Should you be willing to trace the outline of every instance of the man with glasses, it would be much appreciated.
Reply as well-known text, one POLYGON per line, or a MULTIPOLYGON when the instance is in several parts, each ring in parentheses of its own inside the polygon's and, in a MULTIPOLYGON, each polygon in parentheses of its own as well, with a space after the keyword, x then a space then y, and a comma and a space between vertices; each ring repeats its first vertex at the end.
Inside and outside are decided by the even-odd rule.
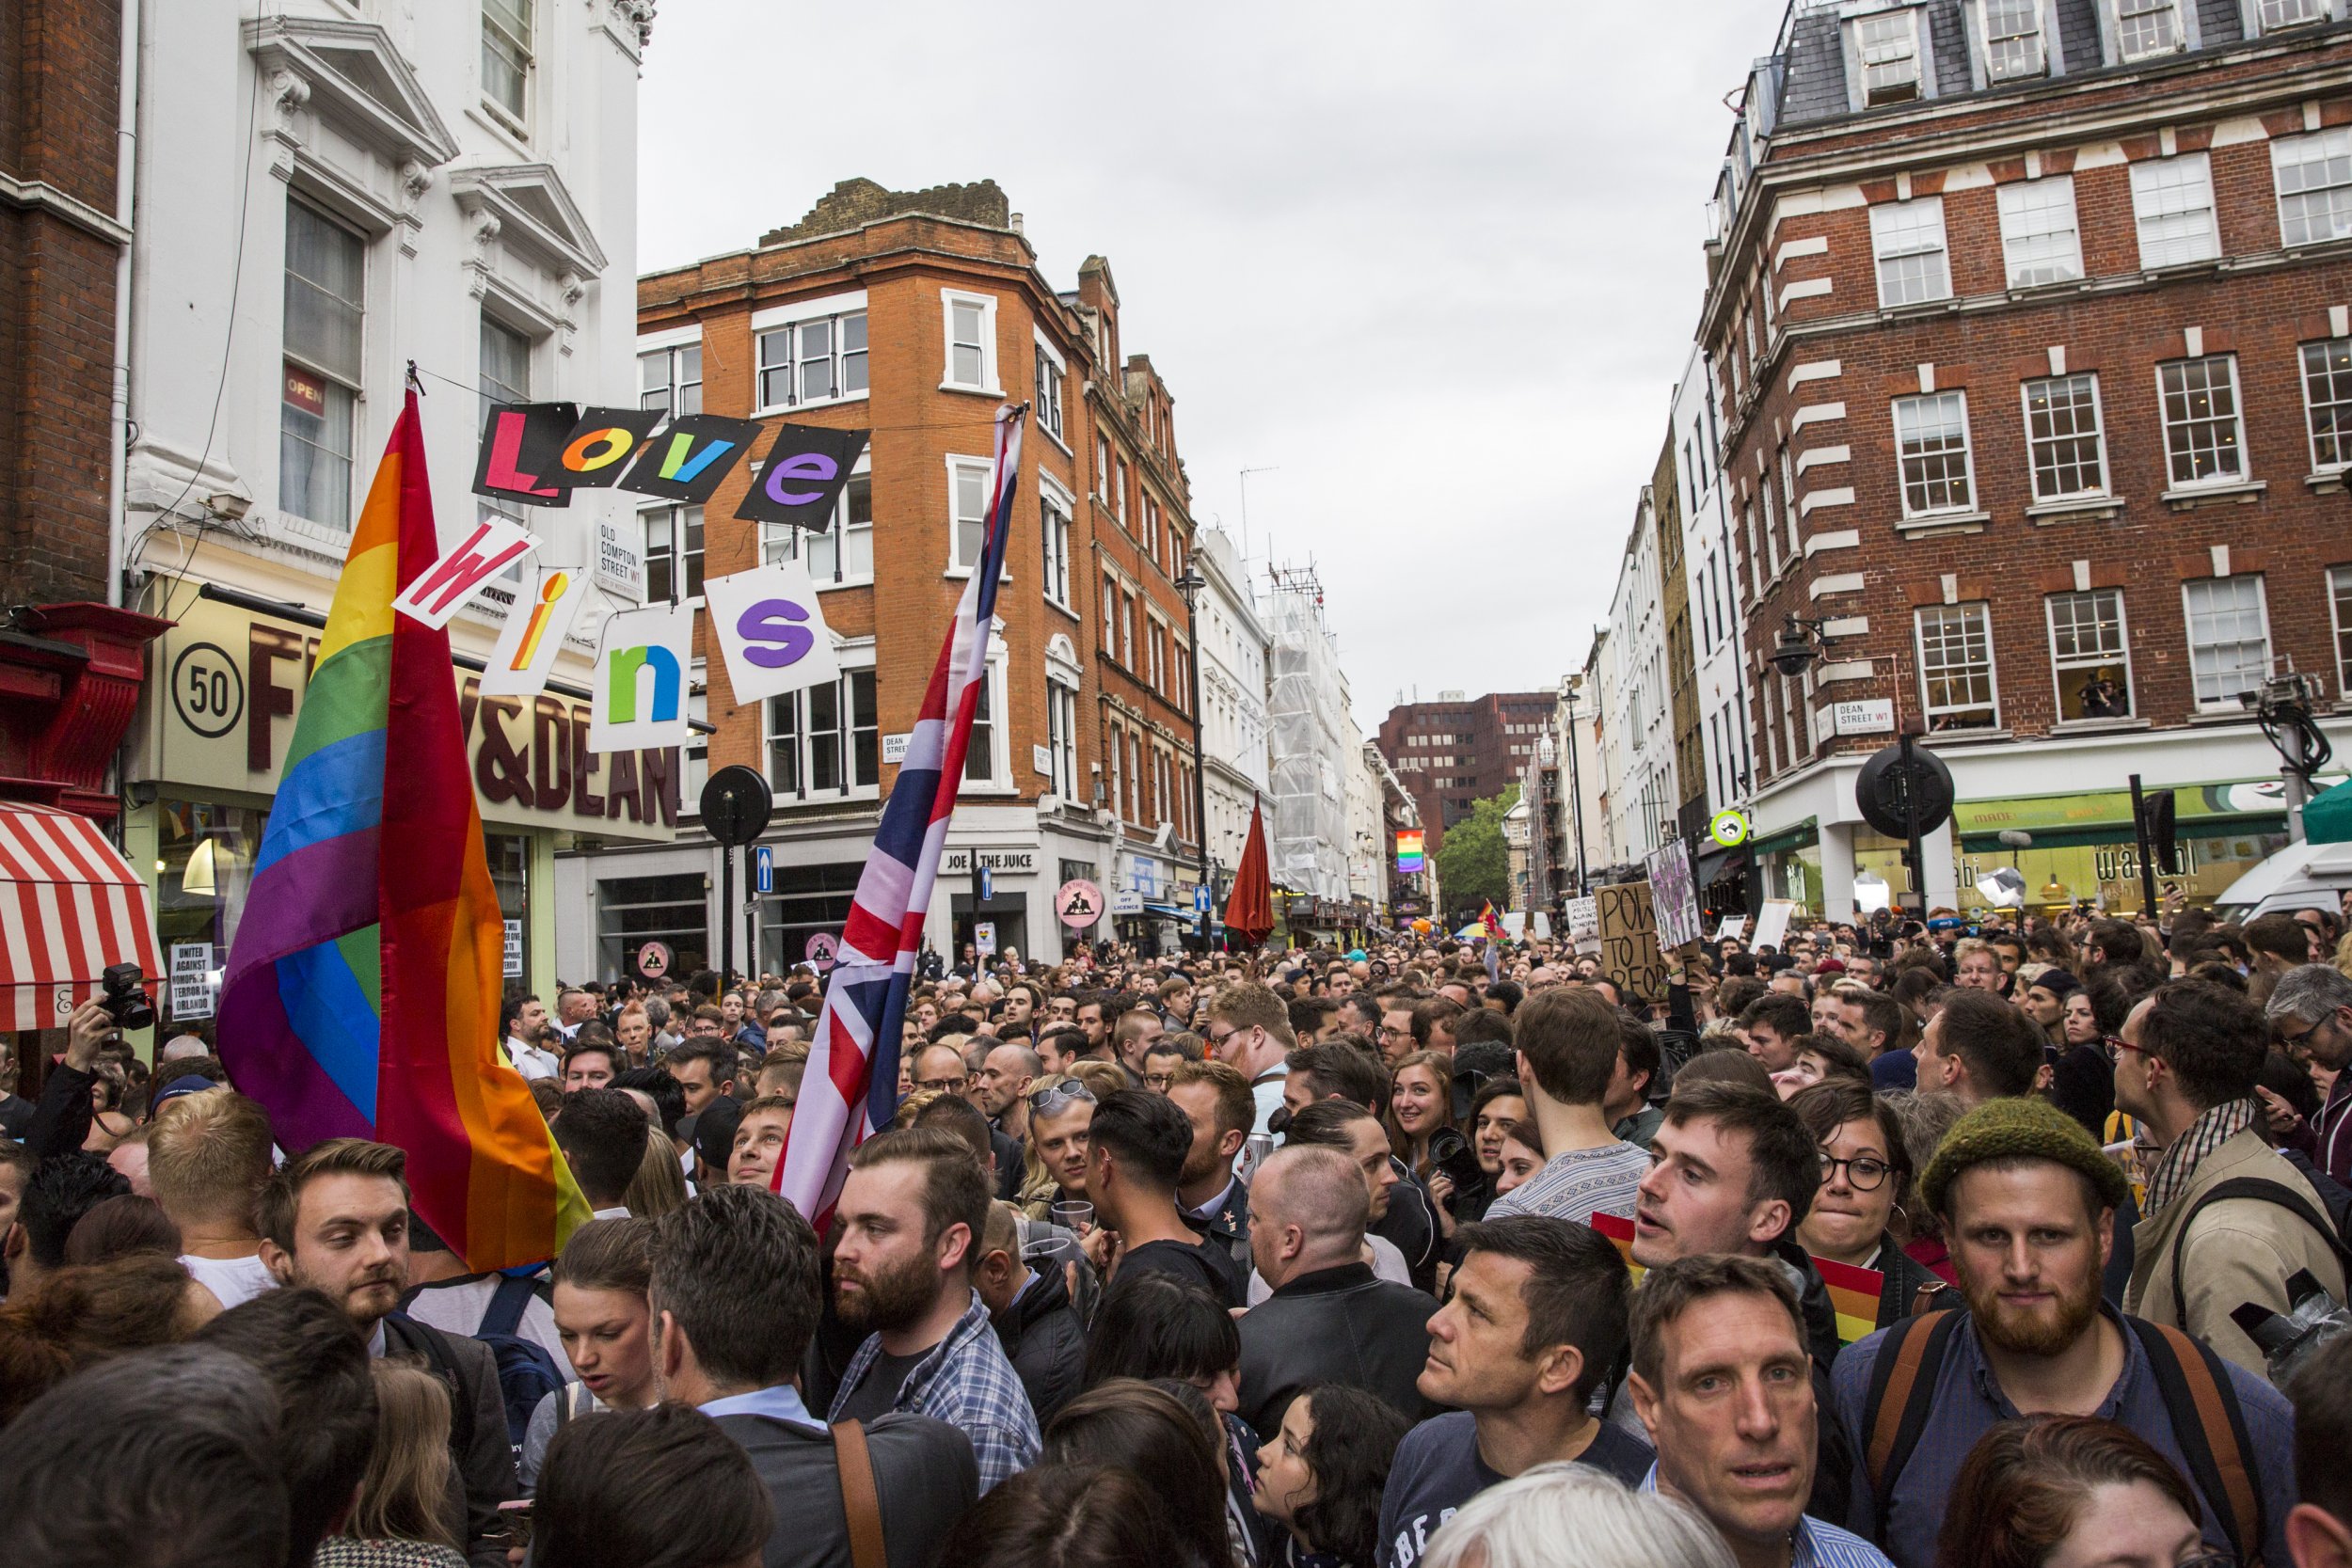
POLYGON ((2338 1182, 2352 1182, 2352 1073, 2342 1070, 2352 1064, 2352 978, 2329 965, 2313 963, 2294 968, 2281 976, 2266 1003, 2267 1019, 2288 1052, 2338 1074, 2315 1124, 2314 1164, 2338 1182))
POLYGON ((959 1047, 942 1042, 926 1047, 915 1055, 914 1069, 915 1089, 919 1092, 929 1090, 949 1095, 962 1096, 969 1083, 967 1065, 959 1047))
POLYGON ((1384 999, 1376 1040, 1382 1055, 1391 1067, 1416 1048, 1412 1028, 1415 1000, 1407 995, 1394 994, 1384 999))
POLYGON ((1270 1117, 1281 1105, 1286 1054, 1294 1043, 1284 1002, 1272 990, 1260 983, 1243 982, 1222 988, 1210 1006, 1206 1042, 1210 1054, 1241 1071, 1248 1080, 1258 1109, 1251 1132, 1267 1132, 1270 1117))
POLYGON ((2179 981, 2161 987, 2138 1003, 2123 1024, 2115 1057, 2116 1101, 2163 1150, 2147 1170, 2145 1212, 2136 1238, 2137 1256, 2122 1306, 2129 1314, 2182 1327, 2256 1376, 2267 1376, 2265 1354, 2233 1319, 2236 1307, 2250 1302, 2280 1314, 2290 1310, 2287 1280, 2304 1269, 2341 1300, 2345 1280, 2319 1194, 2267 1143, 2253 1089, 2270 1043, 2264 1016, 2245 995, 2206 981, 2179 981))

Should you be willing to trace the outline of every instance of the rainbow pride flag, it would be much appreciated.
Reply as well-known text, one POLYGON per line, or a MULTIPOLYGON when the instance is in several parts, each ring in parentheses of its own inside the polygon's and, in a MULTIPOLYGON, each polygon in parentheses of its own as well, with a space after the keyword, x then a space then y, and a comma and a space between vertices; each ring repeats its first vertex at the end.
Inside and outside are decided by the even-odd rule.
POLYGON ((1883 1279, 1883 1273, 1816 1257, 1811 1260, 1824 1282, 1836 1313, 1839 1344, 1850 1345, 1875 1332, 1883 1279))
POLYGON ((268 1108, 279 1145, 292 1152, 330 1137, 373 1138, 405 1149, 414 1208, 477 1272, 548 1259, 589 1210, 524 1082, 504 1060, 498 1035, 504 934, 466 755, 447 634, 393 611, 393 598, 438 557, 416 394, 409 392, 358 522, 291 741, 226 974, 218 1022, 219 1053, 237 1087, 268 1108))
POLYGON ((1632 1283, 1638 1287, 1645 1274, 1645 1267, 1634 1261, 1632 1250, 1635 1234, 1635 1223, 1631 1218, 1595 1212, 1588 1222, 1592 1228, 1613 1243, 1628 1264, 1632 1283))

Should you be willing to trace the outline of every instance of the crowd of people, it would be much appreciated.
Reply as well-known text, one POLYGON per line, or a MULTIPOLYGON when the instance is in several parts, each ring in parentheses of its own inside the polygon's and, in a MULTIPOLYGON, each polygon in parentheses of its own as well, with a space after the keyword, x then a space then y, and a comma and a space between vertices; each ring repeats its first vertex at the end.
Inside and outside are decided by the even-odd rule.
POLYGON ((506 1001, 503 1044, 595 1213, 544 1267, 476 1273, 413 1210, 403 1149, 349 1138, 288 1150, 199 1027, 138 1056, 98 1003, 79 1010, 30 1101, 0 1056, 0 1533, 10 1564, 616 1568, 2352 1568, 2352 1319, 2345 1312, 2352 1178, 2352 951, 2335 910, 2233 925, 2184 911, 2164 927, 2095 915, 1801 925, 1771 947, 1728 939, 1666 955, 1664 995, 1637 995, 1568 940, 1147 957, 1106 943, 1048 964, 974 955, 920 977, 905 1006, 895 1118, 857 1148, 823 1232, 771 1191, 817 1028, 821 975, 591 985, 506 1001))

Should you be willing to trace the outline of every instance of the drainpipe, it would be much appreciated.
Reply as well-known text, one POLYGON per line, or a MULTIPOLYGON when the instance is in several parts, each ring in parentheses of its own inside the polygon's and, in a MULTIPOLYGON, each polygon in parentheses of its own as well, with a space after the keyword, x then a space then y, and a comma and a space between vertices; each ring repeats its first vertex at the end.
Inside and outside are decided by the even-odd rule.
POLYGON ((106 603, 119 609, 124 601, 127 456, 132 314, 133 243, 129 233, 134 222, 138 148, 139 76, 143 0, 121 0, 118 162, 115 216, 126 234, 119 244, 115 272, 114 349, 109 408, 110 437, 106 577, 106 603))

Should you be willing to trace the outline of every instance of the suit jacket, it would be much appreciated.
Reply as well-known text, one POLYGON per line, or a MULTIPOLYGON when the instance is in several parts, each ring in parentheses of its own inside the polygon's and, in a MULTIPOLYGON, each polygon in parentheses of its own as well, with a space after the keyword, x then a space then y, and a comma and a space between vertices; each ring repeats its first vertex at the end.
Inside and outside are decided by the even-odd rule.
POLYGON ((1205 1243, 1227 1249, 1246 1277, 1253 1266, 1250 1245, 1250 1212, 1248 1182, 1235 1177, 1219 1206, 1203 1220, 1187 1212, 1183 1214, 1186 1224, 1200 1231, 1205 1243))
POLYGON ((1416 1386, 1428 1351, 1427 1323, 1437 1308, 1434 1300, 1415 1289, 1376 1278, 1369 1265, 1358 1262, 1294 1277, 1240 1319, 1241 1353, 1238 1415, 1263 1437, 1278 1432, 1286 1406, 1297 1393, 1318 1383, 1342 1383, 1373 1393, 1413 1420, 1424 1419, 1440 1409, 1422 1398, 1416 1386))
POLYGON ((471 1338, 452 1335, 396 1312, 383 1319, 387 1354, 411 1355, 442 1376, 451 1385, 453 1412, 450 1444, 453 1464, 443 1513, 472 1562, 484 1568, 504 1568, 506 1526, 499 1518, 499 1504, 517 1497, 516 1477, 495 1358, 488 1347, 471 1338))
MULTIPOLYGON (((909 1413, 895 1413, 865 1424, 890 1568, 930 1568, 954 1522, 979 1497, 977 1463, 971 1444, 959 1431, 937 1419, 909 1413)), ((837 1460, 831 1433, 759 1415, 737 1414, 718 1417, 718 1425, 745 1450, 771 1497, 774 1517, 762 1568, 850 1568, 851 1555, 837 1460)))
POLYGON ((2283 1314, 2288 1308, 2285 1280, 2305 1268, 2338 1300, 2344 1299, 2346 1282, 2339 1258, 2315 1228, 2280 1205, 2253 1198, 2232 1198, 2207 1204, 2184 1229, 2184 1222, 2201 1196, 2226 1180, 2252 1177, 2280 1184, 2324 1219, 2327 1207, 2302 1175, 2270 1148, 2257 1130, 2248 1129, 2224 1141, 2197 1164, 2185 1187, 2161 1210, 2141 1217, 2136 1236, 2137 1255, 2122 1309, 2129 1314, 2177 1326, 2210 1344, 2216 1353, 2260 1377, 2268 1377, 2265 1354, 2229 1316, 2233 1307, 2250 1301, 2283 1314), (2179 1255, 2186 1302, 2176 1299, 2173 1289, 2174 1257, 2179 1255))
POLYGON ((1071 1301, 1060 1266, 1050 1263, 1033 1275, 1034 1283, 1002 1312, 993 1315, 991 1323, 1028 1397, 1041 1430, 1082 1388, 1087 1344, 1086 1330, 1071 1301))

